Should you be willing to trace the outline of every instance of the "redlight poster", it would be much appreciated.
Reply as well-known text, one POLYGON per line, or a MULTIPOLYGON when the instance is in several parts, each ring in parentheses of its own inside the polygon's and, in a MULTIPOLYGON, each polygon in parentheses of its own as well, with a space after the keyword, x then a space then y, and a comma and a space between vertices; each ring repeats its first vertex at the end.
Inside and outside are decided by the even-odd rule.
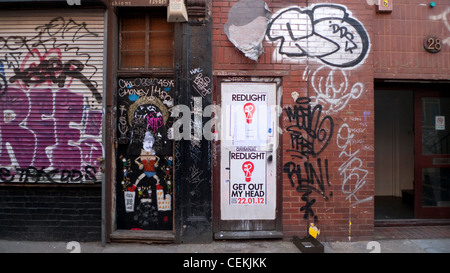
POLYGON ((275 220, 276 206, 276 156, 274 156, 277 138, 274 131, 277 125, 276 104, 276 87, 275 83, 249 82, 231 82, 222 84, 222 90, 221 94, 222 104, 221 127, 221 181, 220 185, 221 215, 221 220, 275 220))
POLYGON ((229 185, 230 189, 229 204, 241 206, 244 205, 261 205, 266 204, 266 187, 267 189, 266 180, 266 152, 244 152, 239 151, 235 152, 230 152, 230 173, 231 177, 229 185))

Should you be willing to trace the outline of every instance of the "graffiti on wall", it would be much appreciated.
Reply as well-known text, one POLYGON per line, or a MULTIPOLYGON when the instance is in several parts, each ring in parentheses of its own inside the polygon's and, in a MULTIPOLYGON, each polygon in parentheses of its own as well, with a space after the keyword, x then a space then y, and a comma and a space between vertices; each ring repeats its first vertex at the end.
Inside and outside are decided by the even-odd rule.
POLYGON ((270 41, 276 41, 278 44, 278 53, 289 58, 308 57, 316 58, 327 65, 338 67, 354 67, 363 61, 368 53, 369 49, 369 37, 363 25, 356 19, 352 17, 350 12, 343 6, 332 4, 321 4, 316 5, 309 9, 302 9, 298 7, 291 7, 280 11, 273 15, 267 30, 267 36, 270 41))
MULTIPOLYGON (((275 12, 267 27, 267 39, 277 44, 277 49, 274 53, 275 61, 284 61, 297 62, 303 59, 315 60, 321 65, 315 66, 310 63, 305 67, 302 78, 307 84, 308 96, 304 97, 295 91, 291 94, 295 103, 284 107, 286 130, 289 135, 289 145, 285 150, 292 160, 283 164, 283 172, 287 177, 290 184, 300 193, 303 204, 300 208, 304 218, 317 222, 318 218, 314 208, 318 197, 326 201, 330 200, 333 196, 331 189, 331 177, 329 173, 329 160, 322 155, 331 142, 337 143, 340 163, 337 171, 342 180, 342 192, 351 207, 372 200, 372 196, 367 196, 364 190, 368 173, 357 145, 352 149, 351 145, 360 141, 346 123, 340 126, 337 135, 334 131, 335 121, 333 115, 340 113, 353 101, 360 99, 365 92, 365 85, 361 82, 351 82, 346 70, 353 69, 364 62, 370 47, 369 37, 364 27, 345 6, 330 4, 318 4, 307 8, 291 7, 275 12)), ((366 126, 366 114, 371 112, 364 111, 364 126, 366 126)), ((333 180, 338 179, 334 175, 333 180)))
MULTIPOLYGON (((441 20, 444 24, 449 32, 450 32, 450 7, 449 7, 441 13, 437 15, 432 15, 428 18, 434 21, 438 21, 441 20)), ((443 44, 448 44, 446 45, 450 46, 450 37, 445 37, 442 41, 443 44)))
POLYGON ((362 127, 352 128, 345 122, 340 126, 334 139, 334 130, 335 122, 331 115, 324 109, 323 105, 314 102, 312 97, 300 97, 297 91, 292 93, 295 105, 289 105, 284 108, 286 127, 286 131, 289 135, 289 144, 285 150, 292 159, 283 165, 283 171, 286 175, 291 186, 298 192, 302 194, 301 199, 305 204, 299 208, 303 215, 304 219, 312 219, 317 224, 318 218, 314 211, 317 195, 327 202, 334 195, 330 189, 331 183, 329 172, 329 161, 321 155, 331 143, 335 141, 339 150, 339 162, 337 171, 342 180, 341 190, 350 207, 354 207, 362 203, 374 200, 372 195, 367 196, 367 177, 369 173, 361 156, 361 151, 373 151, 373 146, 364 143, 364 139, 359 139, 356 134, 365 132, 367 128, 367 120, 370 115, 369 111, 363 111, 363 118, 351 116, 350 121, 365 121, 359 123, 362 127))
POLYGON ((118 166, 117 179, 118 224, 119 228, 152 229, 170 229, 172 224, 173 168, 173 145, 169 131, 173 123, 170 117, 173 104, 173 98, 174 80, 162 78, 120 78, 118 82, 118 110, 117 117, 118 139, 117 162, 118 166))
POLYGON ((320 195, 324 200, 328 200, 333 195, 332 191, 326 192, 330 185, 327 159, 322 160, 320 154, 325 150, 333 136, 334 122, 331 116, 322 114, 322 105, 318 104, 313 106, 310 98, 304 97, 297 97, 293 107, 289 106, 284 109, 289 121, 291 125, 287 126, 286 130, 290 136, 290 149, 286 150, 294 160, 284 164, 283 171, 287 176, 292 187, 296 187, 297 192, 302 193, 302 200, 306 204, 299 209, 304 213, 304 220, 312 216, 316 223, 318 219, 312 207, 316 201, 313 197, 312 192, 320 195), (304 165, 297 163, 300 159, 304 165))
POLYGON ((33 32, 27 36, 16 33, 9 35, 0 34, 0 182, 47 183, 86 183, 101 182, 100 159, 103 153, 101 140, 102 122, 102 102, 101 87, 93 78, 98 75, 98 70, 91 57, 91 52, 83 47, 82 43, 86 38, 103 40, 99 33, 92 31, 86 23, 71 18, 57 17, 33 27, 33 32))
POLYGON ((363 93, 364 89, 363 83, 359 82, 353 84, 349 83, 346 73, 343 69, 330 67, 326 65, 322 65, 312 73, 308 66, 303 73, 303 79, 310 82, 311 89, 315 94, 310 98, 315 102, 322 105, 326 113, 335 113, 345 108, 350 101, 360 98, 363 93))
POLYGON ((360 149, 352 149, 352 142, 355 136, 348 124, 342 124, 337 133, 336 142, 338 147, 341 151, 338 158, 343 161, 342 162, 338 169, 340 176, 343 177, 342 187, 342 191, 345 195, 347 200, 351 201, 353 206, 372 200, 374 196, 371 196, 364 198, 359 197, 359 191, 366 185, 366 178, 369 173, 367 169, 364 166, 364 161, 359 157, 360 149))
MULTIPOLYGON (((283 119, 286 131, 289 136, 285 151, 292 160, 283 164, 283 171, 292 187, 301 193, 301 199, 304 203, 300 209, 305 219, 313 219, 315 223, 319 220, 314 209, 318 196, 326 201, 331 199, 334 193, 330 190, 331 180, 342 179, 342 192, 351 207, 372 200, 365 190, 368 173, 360 151, 373 151, 373 146, 366 143, 355 135, 356 130, 365 131, 370 111, 364 111, 364 128, 350 128, 345 122, 347 113, 353 116, 354 112, 344 110, 351 104, 365 96, 367 86, 361 81, 352 82, 349 70, 355 69, 365 61, 370 49, 370 39, 364 26, 346 6, 328 3, 316 4, 306 7, 293 6, 276 11, 272 15, 265 2, 258 0, 240 0, 230 10, 224 30, 229 40, 250 59, 256 61, 264 51, 258 34, 262 26, 266 28, 265 38, 276 46, 273 52, 273 63, 307 63, 302 78, 307 84, 307 90, 298 90, 291 93, 294 104, 285 106, 283 119), (341 162, 337 168, 338 176, 329 176, 329 161, 323 155, 330 143, 337 144, 341 162), (343 120, 344 124, 340 126, 337 136, 334 130, 335 122, 343 120), (337 113, 339 118, 334 117, 337 113)), ((362 119, 362 117, 349 116, 350 119, 362 119)))
POLYGON ((192 86, 195 91, 202 97, 204 97, 211 94, 212 93, 211 84, 211 80, 208 75, 203 75, 203 71, 200 67, 195 69, 190 70, 190 74, 192 78, 192 86))

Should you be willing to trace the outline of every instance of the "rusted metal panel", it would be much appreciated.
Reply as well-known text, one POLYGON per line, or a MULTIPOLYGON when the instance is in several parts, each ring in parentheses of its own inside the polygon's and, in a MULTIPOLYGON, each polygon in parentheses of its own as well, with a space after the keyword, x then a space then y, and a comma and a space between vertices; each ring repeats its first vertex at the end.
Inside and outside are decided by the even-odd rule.
POLYGON ((71 10, 23 10, 19 11, 0 11, 0 183, 101 183, 101 173, 100 169, 103 152, 102 138, 103 100, 104 13, 102 10, 79 10, 75 13, 71 10))

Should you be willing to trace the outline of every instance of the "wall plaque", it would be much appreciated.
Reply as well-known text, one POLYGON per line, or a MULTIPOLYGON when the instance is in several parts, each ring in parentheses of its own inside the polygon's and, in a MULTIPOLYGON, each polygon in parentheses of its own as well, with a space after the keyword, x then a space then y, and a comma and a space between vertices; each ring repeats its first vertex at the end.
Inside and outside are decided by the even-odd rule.
POLYGON ((433 36, 428 36, 424 39, 423 44, 423 48, 428 52, 432 53, 436 53, 440 51, 442 47, 441 40, 439 37, 433 36))

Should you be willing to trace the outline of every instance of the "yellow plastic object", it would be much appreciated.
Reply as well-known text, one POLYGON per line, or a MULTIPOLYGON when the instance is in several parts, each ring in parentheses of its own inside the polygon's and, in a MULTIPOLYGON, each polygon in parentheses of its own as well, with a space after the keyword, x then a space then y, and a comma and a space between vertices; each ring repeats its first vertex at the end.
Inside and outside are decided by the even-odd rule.
POLYGON ((309 235, 310 235, 314 238, 316 239, 317 237, 320 233, 320 231, 315 225, 311 223, 309 229, 309 235))

